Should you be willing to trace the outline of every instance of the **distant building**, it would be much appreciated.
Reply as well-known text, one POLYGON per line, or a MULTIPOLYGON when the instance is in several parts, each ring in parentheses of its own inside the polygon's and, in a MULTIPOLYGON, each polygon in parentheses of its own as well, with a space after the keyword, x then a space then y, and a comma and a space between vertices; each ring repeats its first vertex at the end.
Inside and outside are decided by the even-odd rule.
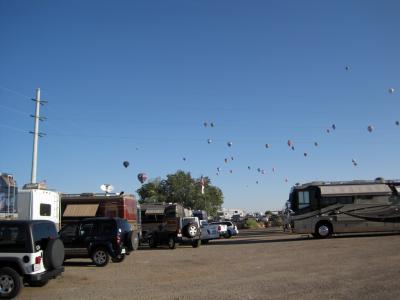
POLYGON ((238 216, 242 218, 245 217, 247 213, 246 212, 244 209, 240 209, 236 208, 234 209, 222 208, 222 209, 218 211, 218 216, 220 219, 231 220, 234 216, 238 216))
POLYGON ((17 188, 17 184, 13 177, 13 175, 5 173, 0 173, 0 217, 7 217, 13 215, 17 210, 17 201, 16 201, 18 189, 17 188))

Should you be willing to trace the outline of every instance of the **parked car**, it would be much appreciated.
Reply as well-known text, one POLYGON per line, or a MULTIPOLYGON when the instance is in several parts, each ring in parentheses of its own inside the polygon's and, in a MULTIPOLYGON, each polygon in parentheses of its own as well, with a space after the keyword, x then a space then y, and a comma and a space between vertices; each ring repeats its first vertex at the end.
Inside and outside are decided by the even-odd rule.
POLYGON ((229 221, 223 221, 221 222, 215 222, 212 224, 225 225, 227 228, 228 229, 224 232, 223 237, 228 238, 229 238, 238 234, 239 232, 237 227, 233 222, 229 221))
POLYGON ((175 249, 177 244, 191 244, 195 249, 201 245, 201 232, 199 220, 197 217, 190 217, 183 206, 178 204, 169 204, 167 205, 159 205, 156 212, 151 213, 148 208, 143 215, 144 222, 143 223, 143 236, 147 238, 148 243, 150 247, 154 248, 160 245, 167 245, 171 249, 175 249), (148 218, 154 214, 158 218, 148 218), (147 217, 149 221, 145 221, 147 217))
POLYGON ((25 283, 34 286, 43 286, 51 279, 56 277, 64 271, 63 263, 64 259, 64 247, 63 243, 58 237, 55 223, 44 220, 10 220, 6 221, 0 221, 0 299, 16 297, 25 283))
POLYGON ((220 235, 218 231, 218 225, 216 224, 209 224, 208 221, 204 220, 200 220, 201 236, 201 242, 202 244, 206 244, 211 240, 220 238, 220 235))
POLYGON ((102 217, 98 218, 90 218, 66 224, 60 231, 60 236, 64 243, 65 247, 65 258, 91 258, 93 262, 96 266, 102 267, 108 264, 111 256, 112 262, 122 262, 127 255, 138 248, 138 239, 127 220, 119 218, 109 218, 102 217))
POLYGON ((226 224, 223 223, 226 221, 223 221, 219 222, 212 222, 209 224, 213 225, 217 225, 217 230, 221 238, 222 237, 226 237, 228 233, 228 228, 226 224))

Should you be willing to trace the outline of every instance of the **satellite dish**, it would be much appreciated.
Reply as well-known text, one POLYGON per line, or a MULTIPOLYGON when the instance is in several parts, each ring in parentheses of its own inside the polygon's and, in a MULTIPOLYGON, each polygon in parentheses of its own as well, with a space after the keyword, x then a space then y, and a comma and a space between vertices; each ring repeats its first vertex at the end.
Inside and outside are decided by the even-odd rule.
POLYGON ((101 190, 107 193, 109 193, 113 191, 114 189, 114 187, 112 185, 108 184, 102 184, 100 187, 101 190))

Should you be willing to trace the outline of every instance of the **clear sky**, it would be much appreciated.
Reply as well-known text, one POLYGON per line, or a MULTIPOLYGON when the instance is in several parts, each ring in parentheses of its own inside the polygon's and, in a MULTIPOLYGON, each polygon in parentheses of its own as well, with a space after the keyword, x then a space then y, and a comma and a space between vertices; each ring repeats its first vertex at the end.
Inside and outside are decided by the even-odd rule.
POLYGON ((40 124, 40 130, 48 135, 40 139, 37 180, 46 180, 48 187, 65 193, 98 192, 100 184, 109 183, 118 191, 133 193, 141 186, 136 177, 138 172, 146 172, 151 180, 180 170, 189 171, 194 177, 207 176, 224 192, 224 207, 259 211, 281 209, 293 184, 319 180, 373 179, 379 176, 389 179, 399 178, 400 118, 400 1, 348 1, 277 1, 188 1, 0 1, 0 171, 13 174, 20 186, 31 180, 32 139, 34 104, 31 100, 37 87, 41 87, 42 99, 49 101, 40 111, 48 119, 40 124), (294 152, 286 145, 289 139, 294 143, 294 152), (127 169, 122 164, 124 160, 131 162, 127 169), (204 121, 216 125, 203 127, 204 121), (374 130, 368 133, 369 124, 374 130))

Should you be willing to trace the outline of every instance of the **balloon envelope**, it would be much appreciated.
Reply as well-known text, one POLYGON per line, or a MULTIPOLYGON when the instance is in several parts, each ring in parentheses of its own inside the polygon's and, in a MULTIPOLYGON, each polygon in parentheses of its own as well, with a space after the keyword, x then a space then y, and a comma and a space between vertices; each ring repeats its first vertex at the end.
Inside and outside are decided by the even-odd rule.
POLYGON ((129 162, 128 161, 124 161, 123 164, 123 165, 126 169, 129 165, 129 162))
POLYGON ((374 128, 372 125, 369 125, 367 128, 368 131, 371 132, 375 129, 374 128))
POLYGON ((148 178, 146 173, 139 173, 137 176, 139 181, 143 184, 147 179, 148 178))
POLYGON ((227 144, 230 148, 232 146, 232 142, 228 142, 227 144))
POLYGON ((388 92, 389 90, 389 94, 390 92, 391 94, 395 92, 395 89, 393 88, 389 88, 388 92))

